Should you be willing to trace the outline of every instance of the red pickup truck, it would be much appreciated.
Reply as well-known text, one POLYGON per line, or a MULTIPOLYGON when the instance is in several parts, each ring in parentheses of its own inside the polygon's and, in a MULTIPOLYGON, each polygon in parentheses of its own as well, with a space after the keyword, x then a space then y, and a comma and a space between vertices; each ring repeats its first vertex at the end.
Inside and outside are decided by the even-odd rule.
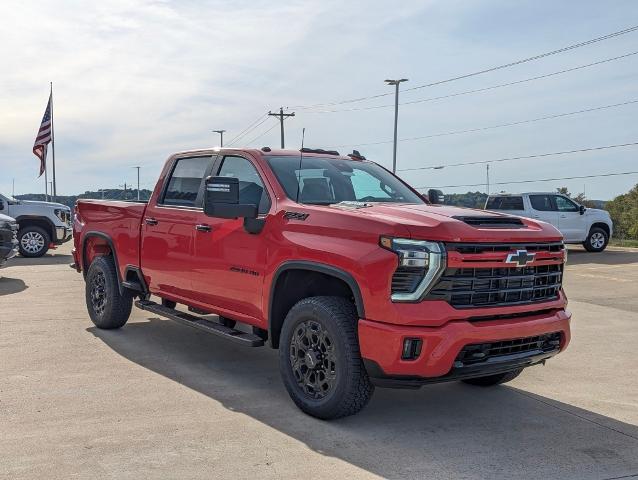
POLYGON ((366 405, 376 386, 417 388, 428 383, 457 380, 484 387, 510 381, 526 367, 542 363, 566 348, 570 338, 570 315, 562 285, 566 254, 561 235, 553 226, 526 218, 433 204, 389 171, 355 153, 346 157, 326 150, 279 150, 263 149, 210 149, 179 153, 169 157, 148 203, 78 200, 74 218, 74 257, 76 269, 85 275, 87 311, 97 328, 121 328, 129 317, 133 302, 140 308, 253 348, 266 343, 279 350, 281 377, 293 401, 306 413, 326 420, 354 414, 366 405))

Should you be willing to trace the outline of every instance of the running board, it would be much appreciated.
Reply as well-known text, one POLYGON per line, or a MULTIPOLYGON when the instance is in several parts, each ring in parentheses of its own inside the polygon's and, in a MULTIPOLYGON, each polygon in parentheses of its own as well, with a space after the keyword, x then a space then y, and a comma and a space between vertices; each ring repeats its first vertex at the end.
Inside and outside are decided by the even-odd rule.
POLYGON ((251 347, 257 347, 265 345, 263 339, 256 335, 227 327, 201 318, 190 314, 166 307, 154 302, 146 300, 139 300, 134 303, 140 309, 151 312, 175 321, 179 323, 193 327, 224 338, 238 344, 251 347))

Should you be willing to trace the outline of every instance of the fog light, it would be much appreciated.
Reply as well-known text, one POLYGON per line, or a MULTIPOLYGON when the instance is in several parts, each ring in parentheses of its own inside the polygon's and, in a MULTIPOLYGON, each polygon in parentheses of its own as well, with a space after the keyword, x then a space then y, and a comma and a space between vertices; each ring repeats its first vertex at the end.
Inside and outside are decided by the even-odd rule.
POLYGON ((403 343, 403 347, 401 359, 404 360, 414 360, 418 358, 421 352, 422 348, 423 340, 416 338, 406 338, 403 343))

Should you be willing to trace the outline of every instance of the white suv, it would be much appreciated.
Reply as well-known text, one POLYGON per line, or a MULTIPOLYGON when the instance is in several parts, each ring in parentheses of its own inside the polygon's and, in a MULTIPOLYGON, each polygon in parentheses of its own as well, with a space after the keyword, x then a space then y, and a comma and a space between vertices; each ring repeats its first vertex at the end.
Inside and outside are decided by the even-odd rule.
POLYGON ((581 243, 589 252, 600 252, 605 249, 613 232, 613 224, 608 212, 604 210, 589 208, 580 205, 565 195, 554 193, 542 192, 538 193, 506 194, 489 195, 484 209, 488 210, 536 219, 552 224, 563 234, 565 243, 581 243))

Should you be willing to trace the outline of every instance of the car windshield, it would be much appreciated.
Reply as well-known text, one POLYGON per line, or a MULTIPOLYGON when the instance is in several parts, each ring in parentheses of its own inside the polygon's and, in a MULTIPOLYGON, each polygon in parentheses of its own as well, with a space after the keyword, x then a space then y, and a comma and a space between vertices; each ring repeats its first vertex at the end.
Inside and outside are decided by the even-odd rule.
POLYGON ((300 203, 326 205, 349 201, 364 202, 379 202, 424 204, 424 200, 389 172, 372 162, 312 156, 304 157, 300 169, 300 158, 292 156, 275 156, 266 158, 289 198, 294 200, 298 198, 300 203))

